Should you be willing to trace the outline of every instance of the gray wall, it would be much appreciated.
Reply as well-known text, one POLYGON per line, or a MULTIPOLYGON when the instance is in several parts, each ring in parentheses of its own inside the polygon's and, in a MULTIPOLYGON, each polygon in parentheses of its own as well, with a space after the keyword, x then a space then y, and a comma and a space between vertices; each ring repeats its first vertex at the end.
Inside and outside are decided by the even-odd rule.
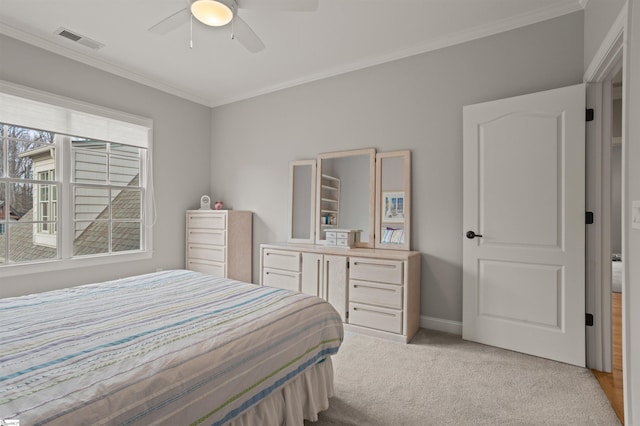
POLYGON ((470 104, 581 83, 583 71, 583 12, 579 12, 505 33, 314 82, 217 108, 212 112, 212 167, 211 186, 215 198, 223 198, 232 208, 254 210, 254 281, 258 280, 259 244, 286 241, 287 215, 288 162, 295 159, 309 159, 322 152, 373 147, 380 151, 407 149, 412 150, 412 249, 422 252, 422 316, 460 322, 462 316, 462 106, 470 104))
POLYGON ((210 108, 202 106, 59 56, 4 36, 0 36, 0 49, 2 60, 0 67, 0 79, 109 108, 150 118, 154 120, 153 151, 157 212, 157 220, 154 233, 154 252, 151 260, 36 274, 2 277, 1 269, 0 297, 36 292, 121 277, 128 275, 153 271, 157 268, 184 268, 185 209, 199 207, 200 196, 209 192, 210 178, 210 108))
MULTIPOLYGON (((622 145, 612 145, 611 156, 611 247, 612 253, 622 253, 622 233, 621 229, 622 221, 622 200, 621 196, 622 184, 622 145)), ((612 137, 622 137, 622 103, 621 99, 613 100, 612 121, 612 137)))
POLYGON ((611 247, 612 253, 622 253, 622 200, 621 196, 622 184, 622 145, 613 145, 611 151, 611 232, 611 247))

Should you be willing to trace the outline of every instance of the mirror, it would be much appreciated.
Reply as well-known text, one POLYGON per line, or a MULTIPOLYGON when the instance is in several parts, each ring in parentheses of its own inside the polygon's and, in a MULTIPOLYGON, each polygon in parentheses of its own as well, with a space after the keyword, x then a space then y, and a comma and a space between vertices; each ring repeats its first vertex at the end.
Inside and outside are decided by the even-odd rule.
POLYGON ((290 226, 288 240, 289 242, 300 243, 308 243, 313 244, 315 240, 314 236, 315 226, 315 205, 316 199, 315 195, 316 185, 316 160, 300 160, 290 162, 289 173, 289 222, 290 226))
POLYGON ((376 240, 375 248, 383 248, 401 250, 410 250, 411 179, 411 165, 410 150, 381 153, 376 155, 376 240))
POLYGON ((319 154, 316 183, 316 243, 321 244, 325 242, 325 232, 330 229, 345 229, 360 230, 359 237, 356 247, 374 247, 375 159, 375 148, 319 154))

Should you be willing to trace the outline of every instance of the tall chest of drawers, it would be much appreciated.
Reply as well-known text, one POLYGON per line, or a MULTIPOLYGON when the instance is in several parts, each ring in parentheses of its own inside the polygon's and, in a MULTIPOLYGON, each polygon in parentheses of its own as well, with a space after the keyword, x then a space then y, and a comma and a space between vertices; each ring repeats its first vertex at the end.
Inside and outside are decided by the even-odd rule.
POLYGON ((202 272, 214 275, 248 282, 252 282, 252 212, 248 211, 222 210, 189 210, 186 214, 186 269, 202 272))
POLYGON ((315 295, 325 299, 335 307, 345 323, 345 329, 408 343, 419 329, 420 318, 420 253, 409 251, 334 248, 321 246, 262 244, 261 249, 261 284, 315 295))

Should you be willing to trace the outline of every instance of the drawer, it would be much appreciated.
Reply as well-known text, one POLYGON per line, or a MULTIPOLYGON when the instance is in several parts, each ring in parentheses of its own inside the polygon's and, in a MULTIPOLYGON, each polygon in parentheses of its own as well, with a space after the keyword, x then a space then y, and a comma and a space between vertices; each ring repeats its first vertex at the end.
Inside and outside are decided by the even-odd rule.
POLYGON ((294 291, 300 291, 301 277, 301 273, 265 268, 263 270, 262 285, 294 291))
POLYGON ((362 258, 351 258, 350 269, 350 278, 365 281, 369 281, 382 282, 403 285, 403 261, 386 260, 362 258))
POLYGON ((335 236, 335 233, 333 233, 333 236, 329 236, 329 234, 327 231, 327 235, 325 241, 325 245, 329 245, 334 246, 337 244, 337 240, 335 236))
POLYGON ((264 249, 263 254, 263 268, 271 268, 285 270, 295 272, 300 272, 301 264, 301 252, 268 249, 264 249))
POLYGON ((224 263, 211 262, 207 261, 197 260, 191 259, 187 261, 187 269, 194 271, 210 274, 219 277, 225 277, 225 267, 224 263))
POLYGON ((349 295, 350 301, 387 307, 391 308, 402 309, 403 303, 403 286, 393 285, 364 281, 350 280, 349 289, 349 295))
POLYGON ((356 303, 349 303, 349 323, 352 324, 366 327, 389 332, 402 334, 402 311, 374 306, 367 305, 356 303))
POLYGON ((345 238, 337 238, 336 242, 336 246, 341 247, 350 247, 349 240, 345 238))
POLYGON ((211 244, 220 246, 224 246, 226 243, 226 231, 213 230, 195 229, 189 229, 187 235, 187 242, 190 243, 211 244))
POLYGON ((221 230, 226 229, 226 222, 227 214, 222 212, 214 213, 216 212, 209 212, 207 213, 191 213, 187 214, 187 227, 192 228, 221 229, 221 230))
POLYGON ((187 257, 190 259, 197 259, 215 261, 220 262, 224 262, 225 258, 226 246, 205 245, 201 245, 189 244, 188 249, 187 257))

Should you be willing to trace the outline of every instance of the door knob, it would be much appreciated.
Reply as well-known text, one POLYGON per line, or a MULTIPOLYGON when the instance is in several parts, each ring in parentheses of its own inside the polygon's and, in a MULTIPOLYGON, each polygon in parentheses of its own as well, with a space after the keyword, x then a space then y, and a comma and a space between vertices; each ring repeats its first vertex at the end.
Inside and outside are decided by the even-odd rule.
POLYGON ((483 237, 482 235, 478 234, 477 234, 473 231, 469 231, 466 233, 466 237, 469 239, 473 239, 477 237, 479 238, 483 237))

